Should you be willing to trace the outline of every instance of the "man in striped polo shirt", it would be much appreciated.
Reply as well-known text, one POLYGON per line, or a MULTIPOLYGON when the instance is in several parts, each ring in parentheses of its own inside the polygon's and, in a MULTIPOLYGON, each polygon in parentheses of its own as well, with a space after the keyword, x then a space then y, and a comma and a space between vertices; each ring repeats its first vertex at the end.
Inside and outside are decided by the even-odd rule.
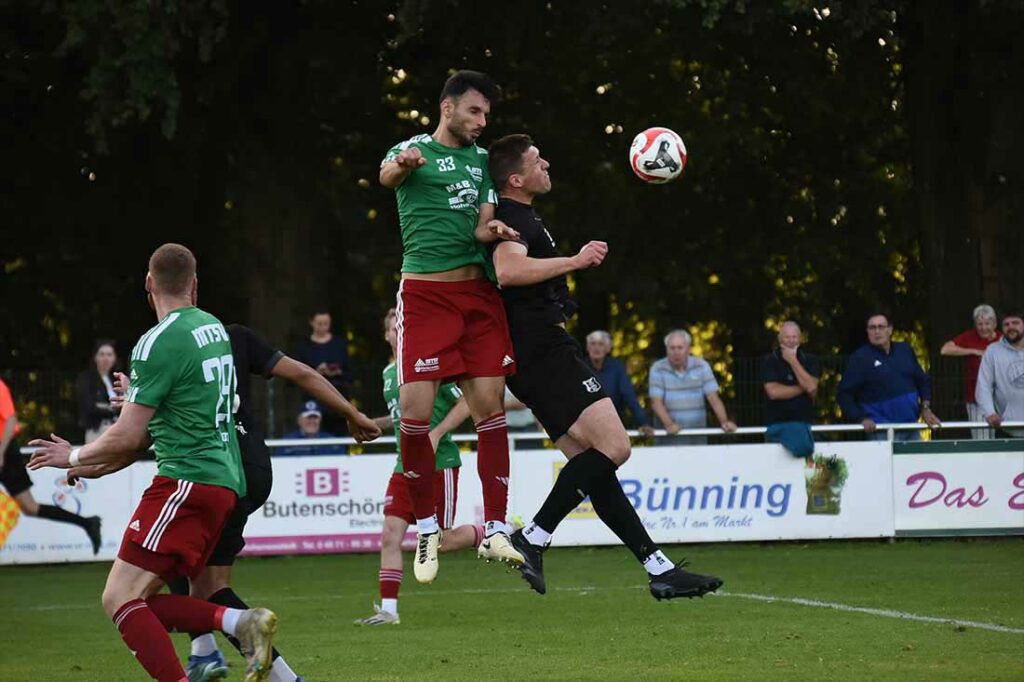
POLYGON ((692 340, 690 334, 684 330, 679 329, 669 332, 664 338, 667 356, 653 363, 649 375, 649 394, 653 411, 672 438, 671 444, 706 444, 706 436, 677 436, 684 429, 703 428, 707 426, 705 401, 710 405, 723 430, 727 432, 735 431, 737 427, 729 418, 718 392, 719 387, 709 364, 704 359, 690 355, 692 340))

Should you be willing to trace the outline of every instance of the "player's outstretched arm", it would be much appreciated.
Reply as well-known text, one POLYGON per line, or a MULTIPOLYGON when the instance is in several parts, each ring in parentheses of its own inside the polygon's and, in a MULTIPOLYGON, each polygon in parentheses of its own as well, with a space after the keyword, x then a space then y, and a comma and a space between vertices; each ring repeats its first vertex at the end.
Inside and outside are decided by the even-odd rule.
POLYGON ((436 453, 438 443, 444 435, 456 429, 470 417, 470 410, 465 397, 460 397, 456 403, 444 418, 428 434, 434 450, 436 453))
POLYGON ((54 467, 66 469, 77 466, 107 464, 121 461, 148 447, 150 440, 148 425, 155 412, 155 408, 135 403, 126 403, 123 408, 121 418, 95 441, 80 448, 72 448, 71 443, 52 433, 51 440, 37 439, 29 442, 29 446, 38 448, 32 455, 27 467, 34 470, 46 467, 54 467))
POLYGON ((411 146, 398 154, 393 160, 383 163, 379 175, 379 181, 383 186, 394 189, 401 185, 412 172, 426 163, 418 147, 411 146))
POLYGON ((608 244, 600 241, 591 241, 582 247, 579 253, 571 257, 539 258, 529 258, 526 246, 516 242, 504 242, 496 247, 494 253, 494 264, 499 286, 526 286, 539 283, 570 272, 597 266, 602 263, 608 252, 608 244))
POLYGON ((343 416, 346 420, 351 434, 358 442, 372 441, 381 435, 381 430, 375 422, 357 409, 322 375, 305 364, 285 356, 272 368, 272 375, 283 378, 297 385, 307 394, 313 397, 332 411, 343 416))

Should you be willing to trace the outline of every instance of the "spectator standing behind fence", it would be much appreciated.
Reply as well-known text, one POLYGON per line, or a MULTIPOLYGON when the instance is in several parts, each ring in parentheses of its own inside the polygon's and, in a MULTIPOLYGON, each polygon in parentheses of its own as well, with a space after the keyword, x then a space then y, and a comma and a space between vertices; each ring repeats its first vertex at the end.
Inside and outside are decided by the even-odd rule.
POLYGON ((778 347, 762 358, 760 372, 767 400, 765 412, 765 423, 768 428, 766 438, 769 442, 782 443, 794 456, 807 457, 813 455, 814 443, 810 426, 814 420, 813 402, 817 391, 821 369, 819 359, 801 348, 801 330, 797 322, 787 321, 781 325, 778 335, 778 347))
POLYGON ((114 342, 105 340, 95 343, 91 367, 80 374, 76 379, 75 390, 78 412, 78 423, 84 432, 84 443, 90 443, 95 440, 116 421, 116 415, 111 406, 111 399, 115 397, 113 373, 117 359, 114 342))
MULTIPOLYGON (((933 428, 942 425, 930 408, 931 392, 931 379, 920 366, 909 343, 891 341, 893 329, 889 316, 884 313, 874 313, 867 318, 867 342, 851 355, 839 385, 838 401, 845 419, 854 422, 861 422, 870 440, 886 440, 886 433, 876 431, 876 424, 917 422, 920 417, 933 428)), ((920 431, 895 431, 894 440, 920 440, 920 431)))
POLYGON ((604 389, 624 423, 629 423, 625 418, 624 413, 628 409, 639 431, 647 436, 651 436, 654 432, 647 414, 638 401, 635 389, 622 362, 610 356, 612 341, 610 334, 603 330, 596 330, 586 336, 587 360, 597 375, 604 389))
POLYGON ((710 405, 723 430, 729 433, 736 430, 736 424, 729 419, 724 405, 719 396, 719 387, 709 364, 704 359, 690 355, 692 340, 690 334, 684 330, 673 330, 664 337, 666 356, 652 364, 649 374, 649 392, 652 410, 669 434, 676 437, 668 441, 674 444, 704 444, 708 439, 704 436, 677 436, 682 430, 707 427, 705 401, 710 405))
MULTIPOLYGON (((333 438, 339 437, 332 433, 321 430, 323 414, 318 403, 314 401, 306 401, 297 419, 299 429, 283 435, 282 439, 310 439, 333 438)), ((279 448, 276 454, 280 456, 305 456, 343 454, 347 454, 347 448, 342 445, 306 445, 279 448)))
MULTIPOLYGON (((332 316, 326 309, 320 308, 314 310, 309 319, 311 334, 297 344, 294 355, 295 359, 308 365, 320 373, 343 395, 353 397, 354 374, 349 356, 347 341, 343 335, 335 335, 332 331, 332 316)), ((346 433, 346 426, 344 420, 330 412, 323 423, 326 429, 340 433, 346 433)), ((303 401, 313 400, 313 396, 303 395, 303 401)))
MULTIPOLYGON (((1024 310, 1005 315, 1003 322, 1003 335, 999 342, 989 345, 982 358, 978 375, 975 396, 977 405, 985 420, 994 427, 998 427, 1005 421, 1024 421, 1024 310)), ((1015 437, 1024 437, 1024 429, 1006 430, 1015 437)))
MULTIPOLYGON (((1002 335, 997 329, 998 323, 995 311, 991 306, 983 304, 976 307, 973 312, 974 328, 963 332, 943 345, 939 352, 944 356, 965 357, 964 370, 964 398, 968 420, 972 422, 985 422, 985 416, 979 408, 975 400, 975 389, 982 356, 989 345, 998 341, 1002 335)), ((972 435, 976 440, 992 437, 990 429, 972 429, 972 435)))

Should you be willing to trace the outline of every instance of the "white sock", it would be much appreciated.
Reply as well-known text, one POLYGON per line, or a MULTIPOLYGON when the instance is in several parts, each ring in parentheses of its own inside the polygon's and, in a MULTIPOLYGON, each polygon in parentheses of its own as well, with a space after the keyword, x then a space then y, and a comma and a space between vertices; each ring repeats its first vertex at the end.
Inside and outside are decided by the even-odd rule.
POLYGON ((438 531, 439 529, 436 515, 423 519, 417 519, 417 530, 420 535, 427 535, 438 531))
POLYGON ((222 625, 221 630, 225 633, 232 636, 236 635, 236 630, 239 618, 244 612, 243 610, 230 608, 226 608, 222 618, 222 625))
POLYGON ((658 550, 645 559, 643 563, 644 567, 650 575, 660 575, 667 572, 675 566, 668 557, 660 550, 658 550))
POLYGON ((298 676, 285 661, 281 656, 273 660, 270 676, 270 682, 296 682, 298 676))
POLYGON ((191 655, 196 656, 208 656, 218 651, 218 646, 213 633, 206 633, 192 640, 191 645, 191 655))
POLYGON ((398 615, 398 598, 386 598, 381 600, 381 611, 386 612, 392 615, 398 615))
POLYGON ((546 531, 540 527, 533 521, 523 532, 524 537, 533 545, 544 547, 550 539, 551 535, 546 531))
POLYGON ((501 521, 487 521, 485 524, 485 537, 489 537, 499 532, 504 533, 507 535, 511 533, 507 524, 501 521))

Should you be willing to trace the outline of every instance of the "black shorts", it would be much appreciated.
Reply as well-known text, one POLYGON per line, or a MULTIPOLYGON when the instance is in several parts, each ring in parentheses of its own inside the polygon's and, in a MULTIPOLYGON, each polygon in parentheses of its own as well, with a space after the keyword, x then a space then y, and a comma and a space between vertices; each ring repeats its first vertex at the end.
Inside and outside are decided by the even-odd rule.
MULTIPOLYGON (((552 440, 556 440, 566 434, 585 409, 600 400, 608 397, 594 371, 585 360, 582 348, 562 327, 537 331, 530 340, 531 351, 527 357, 521 357, 518 346, 515 348, 518 366, 515 374, 507 378, 507 385, 517 399, 531 409, 552 440)), ((517 332, 512 337, 520 336, 526 332, 517 332)))
POLYGON ((219 539, 206 563, 207 566, 231 566, 245 545, 243 534, 249 516, 263 505, 269 496, 272 486, 272 470, 269 466, 255 465, 243 462, 247 491, 246 495, 238 500, 226 523, 219 539))
POLYGON ((25 459, 21 453, 16 439, 12 439, 6 451, 3 466, 0 470, 0 482, 11 497, 15 497, 33 486, 26 468, 25 459))

